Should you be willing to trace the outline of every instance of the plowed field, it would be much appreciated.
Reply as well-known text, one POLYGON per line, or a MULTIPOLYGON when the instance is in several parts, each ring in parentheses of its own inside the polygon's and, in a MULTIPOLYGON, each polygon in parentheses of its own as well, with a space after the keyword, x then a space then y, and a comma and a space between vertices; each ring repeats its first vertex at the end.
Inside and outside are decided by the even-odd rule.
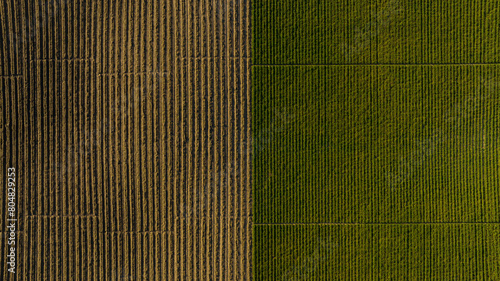
MULTIPOLYGON (((5 187, 8 166, 17 169, 17 204, 18 208, 17 273, 11 274, 5 261, 0 266, 0 280, 250 280, 251 271, 250 114, 250 58, 249 1, 66 1, 32 1, 7 0, 0 3, 0 89, 2 97, 0 115, 1 133, 0 184, 5 187)), ((0 228, 2 232, 1 255, 4 261, 8 250, 5 242, 7 189, 0 190, 0 228)))

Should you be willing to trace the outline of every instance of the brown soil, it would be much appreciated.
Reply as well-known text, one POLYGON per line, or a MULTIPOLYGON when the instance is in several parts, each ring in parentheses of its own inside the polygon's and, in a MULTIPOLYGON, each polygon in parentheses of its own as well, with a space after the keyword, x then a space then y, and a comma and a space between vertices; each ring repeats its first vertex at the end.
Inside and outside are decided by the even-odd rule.
MULTIPOLYGON (((130 1, 6 0, 0 6, 0 88, 3 96, 0 113, 1 135, 0 182, 5 188, 7 167, 15 167, 18 172, 18 216, 19 220, 17 272, 15 276, 9 273, 5 261, 0 267, 0 280, 251 280, 251 269, 250 114, 250 9, 248 1, 130 1)), ((1 237, 0 252, 4 261, 6 254, 6 211, 3 206, 0 210, 1 237)), ((6 188, 0 190, 0 205, 6 206, 6 188)))

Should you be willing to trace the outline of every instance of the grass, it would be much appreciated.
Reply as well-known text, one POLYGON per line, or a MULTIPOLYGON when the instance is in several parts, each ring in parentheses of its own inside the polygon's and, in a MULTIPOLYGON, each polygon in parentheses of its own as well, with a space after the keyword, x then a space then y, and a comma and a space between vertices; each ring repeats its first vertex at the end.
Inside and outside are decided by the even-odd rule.
POLYGON ((500 226, 496 224, 484 224, 482 225, 361 225, 319 226, 257 226, 254 232, 256 241, 267 241, 267 243, 257 243, 255 247, 255 280, 498 280, 500 276, 500 266, 498 236, 500 232, 500 226))
POLYGON ((491 0, 457 1, 408 1, 398 0, 314 1, 306 0, 264 1, 253 2, 253 60, 255 64, 330 64, 403 63, 483 63, 500 62, 498 43, 500 39, 500 26, 496 23, 500 22, 500 3, 491 0))
POLYGON ((497 276, 500 272, 490 261, 497 255, 482 253, 478 247, 488 247, 490 241, 479 239, 467 249, 456 240, 488 233, 500 224, 471 226, 467 223, 497 223, 500 212, 500 188, 499 130, 500 103, 497 88, 499 66, 306 66, 272 67, 253 67, 253 130, 257 140, 267 136, 254 153, 255 280, 273 280, 290 270, 291 262, 305 258, 315 248, 300 239, 303 227, 295 223, 360 223, 355 226, 321 226, 325 233, 342 232, 337 243, 346 248, 348 259, 333 259, 328 266, 321 266, 307 278, 290 280, 391 280, 415 280, 454 277, 447 280, 470 280, 471 276, 497 276), (361 230, 378 235, 377 240, 364 242, 356 240, 361 230), (404 241, 390 246, 387 253, 378 251, 383 240, 404 241), (276 125, 276 112, 287 112, 287 121, 276 125), (469 258, 463 260, 453 252, 468 252, 469 258), (271 236, 288 240, 278 246, 271 236), (440 222, 461 223, 457 225, 439 225, 440 222), (431 222, 432 226, 410 225, 431 222), (436 248, 428 248, 427 243, 436 243, 436 248), (426 262, 414 260, 418 255, 426 262), (450 264, 438 264, 444 259, 450 264), (482 272, 483 266, 492 272, 482 272), (276 224, 293 224, 282 227, 276 224), (463 274, 464 279, 454 279, 463 274), (424 235, 426 231, 436 233, 424 235))
POLYGON ((253 124, 254 276, 256 280, 496 280, 500 278, 498 241, 500 206, 500 77, 500 36, 500 2, 487 0, 461 1, 411 1, 391 0, 321 1, 253 1, 253 124))
POLYGON ((255 152, 255 223, 314 222, 445 222, 454 221, 495 222, 500 214, 498 141, 498 116, 500 104, 493 84, 481 87, 480 77, 496 76, 499 67, 429 66, 317 67, 303 66, 299 67, 254 67, 254 129, 257 133, 263 128, 268 128, 273 111, 286 109, 294 115, 280 132, 276 132, 266 149, 255 152))

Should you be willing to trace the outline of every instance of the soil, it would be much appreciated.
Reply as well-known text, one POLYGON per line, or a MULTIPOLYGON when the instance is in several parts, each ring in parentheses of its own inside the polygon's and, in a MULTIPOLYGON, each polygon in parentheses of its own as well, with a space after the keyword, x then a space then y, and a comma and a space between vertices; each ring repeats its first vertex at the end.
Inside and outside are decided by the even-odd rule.
MULTIPOLYGON (((130 1, 6 0, 0 7, 0 88, 3 96, 0 113, 1 135, 1 185, 6 186, 7 167, 15 167, 18 172, 18 272, 14 275, 8 272, 6 262, 0 266, 0 280, 251 280, 251 234, 252 216, 251 199, 250 64, 250 9, 248 1, 130 1)), ((0 209, 1 238, 6 234, 6 208, 0 209)), ((6 188, 0 191, 0 203, 6 207, 6 188)), ((6 242, 0 244, 2 258, 7 252, 6 242)))

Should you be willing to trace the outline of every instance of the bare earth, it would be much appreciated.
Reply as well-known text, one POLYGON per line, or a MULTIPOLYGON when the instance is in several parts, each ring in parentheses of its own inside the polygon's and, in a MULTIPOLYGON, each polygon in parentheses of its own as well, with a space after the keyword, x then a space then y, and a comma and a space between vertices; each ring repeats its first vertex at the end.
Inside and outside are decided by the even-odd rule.
POLYGON ((0 183, 0 226, 1 280, 251 280, 251 237, 252 213, 251 203, 250 66, 250 7, 248 1, 194 0, 131 1, 7 0, 0 3, 0 89, 2 98, 0 112, 0 183), (15 275, 7 272, 6 217, 6 175, 8 166, 17 169, 18 238, 17 271, 15 275))

